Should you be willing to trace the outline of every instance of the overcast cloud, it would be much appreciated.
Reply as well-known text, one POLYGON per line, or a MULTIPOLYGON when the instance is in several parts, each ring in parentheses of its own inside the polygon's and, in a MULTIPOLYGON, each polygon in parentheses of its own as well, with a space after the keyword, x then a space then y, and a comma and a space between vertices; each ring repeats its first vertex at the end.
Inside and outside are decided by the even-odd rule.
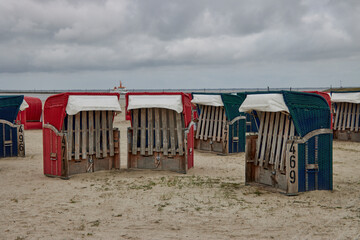
POLYGON ((360 1, 356 0, 341 1, 337 0, 273 0, 269 1, 257 0, 246 1, 236 0, 213 1, 205 0, 142 0, 70 0, 66 1, 24 0, 1 0, 0 5, 0 89, 36 89, 111 88, 121 80, 130 88, 180 88, 285 87, 321 87, 338 86, 341 80, 343 85, 352 86, 360 86, 360 1))

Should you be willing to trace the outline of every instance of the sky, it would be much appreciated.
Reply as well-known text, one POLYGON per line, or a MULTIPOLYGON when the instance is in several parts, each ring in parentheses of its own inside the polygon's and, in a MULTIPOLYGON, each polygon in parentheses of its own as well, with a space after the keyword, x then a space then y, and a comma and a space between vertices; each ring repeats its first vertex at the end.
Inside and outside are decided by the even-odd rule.
POLYGON ((167 88, 260 88, 342 87, 360 86, 360 0, 220 0, 45 0, 0 0, 0 89, 14 90, 75 89, 108 89, 118 85, 120 80, 128 89, 167 88))

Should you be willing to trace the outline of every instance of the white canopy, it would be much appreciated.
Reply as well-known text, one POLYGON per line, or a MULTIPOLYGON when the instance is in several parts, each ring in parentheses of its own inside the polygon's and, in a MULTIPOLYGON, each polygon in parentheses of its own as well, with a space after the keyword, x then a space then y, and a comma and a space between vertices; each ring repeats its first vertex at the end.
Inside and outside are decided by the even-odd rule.
POLYGON ((20 106, 20 111, 23 111, 30 106, 28 104, 25 100, 25 98, 20 106))
POLYGON ((289 113, 289 110, 284 101, 282 94, 254 94, 252 95, 248 95, 242 104, 239 109, 239 112, 251 112, 252 110, 268 112, 285 112, 289 113))
POLYGON ((128 110, 144 108, 163 108, 173 110, 179 113, 183 112, 182 96, 180 95, 129 95, 128 106, 127 108, 128 110))
POLYGON ((195 104, 205 105, 216 106, 224 106, 222 100, 221 95, 200 94, 193 94, 193 98, 191 102, 195 104))
POLYGON ((356 103, 360 103, 360 92, 349 92, 347 93, 332 93, 331 97, 331 101, 334 102, 339 102, 356 103))
POLYGON ((74 115, 81 111, 105 111, 107 110, 112 111, 121 112, 121 108, 117 96, 111 95, 70 95, 68 101, 66 109, 67 114, 70 115, 74 115))

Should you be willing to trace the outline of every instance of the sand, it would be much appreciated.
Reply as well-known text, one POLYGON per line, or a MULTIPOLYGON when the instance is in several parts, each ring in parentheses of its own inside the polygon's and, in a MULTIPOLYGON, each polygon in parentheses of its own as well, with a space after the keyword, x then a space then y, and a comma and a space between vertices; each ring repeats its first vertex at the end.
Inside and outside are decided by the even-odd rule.
POLYGON ((129 124, 124 118, 124 113, 115 117, 115 126, 119 127, 121 132, 121 170, 104 171, 87 174, 76 175, 67 180, 43 176, 42 149, 42 130, 29 130, 25 132, 26 158, 0 158, 0 239, 360 239, 360 143, 334 141, 334 190, 306 192, 294 197, 289 197, 276 192, 270 192, 260 187, 244 186, 244 165, 245 157, 243 153, 229 156, 223 156, 195 151, 195 166, 187 175, 164 171, 126 170, 126 129, 129 124))

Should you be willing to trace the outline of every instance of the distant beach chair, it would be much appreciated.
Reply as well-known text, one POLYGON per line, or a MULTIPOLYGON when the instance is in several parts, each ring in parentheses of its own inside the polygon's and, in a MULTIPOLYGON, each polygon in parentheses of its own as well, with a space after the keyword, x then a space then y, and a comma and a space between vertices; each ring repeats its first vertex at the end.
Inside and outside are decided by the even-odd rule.
POLYGON ((360 142, 360 91, 355 91, 353 92, 331 92, 331 100, 333 105, 334 111, 334 138, 341 140, 348 140, 358 142, 360 142))
POLYGON ((248 93, 245 100, 239 109, 242 112, 247 112, 256 111, 260 119, 260 123, 259 130, 257 135, 248 136, 247 140, 246 161, 246 183, 258 183, 271 186, 290 195, 300 192, 315 190, 332 190, 332 135, 329 105, 324 98, 316 94, 297 92, 281 91, 268 93, 264 92, 248 93))
POLYGON ((24 129, 23 124, 16 124, 16 118, 20 110, 24 110, 27 105, 24 99, 24 95, 9 96, 0 96, 0 151, 0 157, 13 157, 18 156, 25 157, 25 150, 24 129))
POLYGON ((66 178, 74 174, 92 172, 101 170, 120 169, 120 134, 118 129, 113 127, 114 112, 121 112, 118 93, 63 93, 51 96, 47 99, 44 105, 43 146, 44 174, 48 176, 56 176, 66 178))
POLYGON ((192 113, 191 98, 190 94, 178 93, 126 93, 126 107, 127 115, 131 120, 131 126, 128 130, 128 168, 133 169, 169 170, 187 174, 188 169, 192 168, 194 164, 194 153, 193 149, 194 139, 194 128, 192 120, 192 113))
MULTIPOLYGON (((192 93, 192 103, 196 105, 198 118, 197 120, 195 138, 195 149, 217 153, 220 153, 225 155, 233 153, 245 152, 245 135, 247 124, 247 114, 239 113, 238 109, 244 100, 246 95, 238 95, 218 93, 192 93)), ((248 125, 252 125, 250 121, 248 125)))
POLYGON ((24 99, 28 105, 28 107, 24 111, 20 111, 17 117, 17 121, 24 125, 24 129, 26 130, 35 129, 42 129, 42 103, 40 99, 35 97, 33 97, 25 96, 24 99))

